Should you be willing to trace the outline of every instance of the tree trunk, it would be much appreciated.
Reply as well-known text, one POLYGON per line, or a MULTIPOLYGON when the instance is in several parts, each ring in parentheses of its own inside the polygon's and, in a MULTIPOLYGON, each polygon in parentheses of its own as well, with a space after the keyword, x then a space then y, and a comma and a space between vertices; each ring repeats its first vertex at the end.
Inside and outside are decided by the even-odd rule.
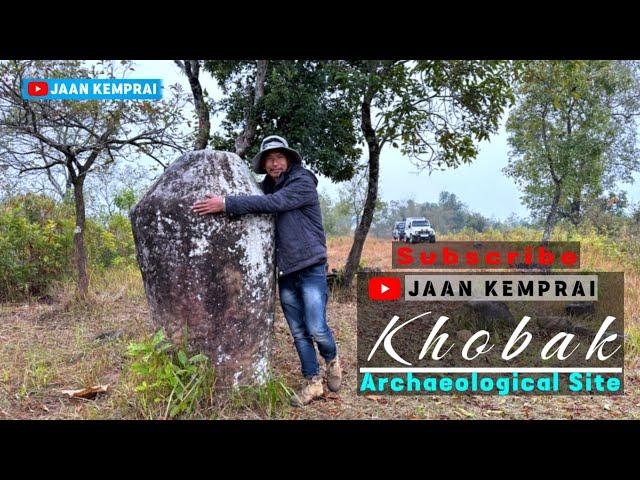
POLYGON ((581 222, 582 218, 581 211, 581 192, 579 192, 577 198, 571 202, 570 209, 570 220, 573 225, 577 227, 581 222))
POLYGON ((547 242, 550 241, 551 232, 556 223, 558 206, 561 194, 561 190, 559 185, 556 185, 556 187, 550 210, 546 220, 545 227, 542 239, 543 242, 547 242))
MULTIPOLYGON (((550 241, 551 232, 557 220, 557 213, 561 195, 562 186, 565 174, 558 176, 554 167, 554 163, 553 158, 550 153, 550 149, 548 144, 546 120, 547 117, 548 105, 545 105, 542 117, 542 134, 543 144, 547 153, 547 160, 550 174, 555 186, 555 190, 550 210, 546 220, 545 227, 543 234, 542 241, 546 243, 550 241)), ((571 128, 569 123, 568 127, 569 135, 571 134, 571 128)))
POLYGON ((367 194, 362 215, 356 229, 352 246, 346 263, 344 268, 343 279, 343 287, 346 291, 350 288, 353 278, 359 266, 363 247, 372 222, 378 195, 380 145, 376 136, 375 131, 372 126, 371 113, 371 103, 373 96, 373 89, 369 88, 364 98, 361 109, 361 127, 368 146, 369 159, 368 172, 368 183, 367 194))
POLYGON ((264 91, 268 62, 267 60, 257 60, 256 77, 255 85, 249 89, 248 95, 252 98, 251 104, 247 110, 245 116, 245 124, 242 132, 235 141, 235 153, 242 158, 244 158, 254 139, 257 125, 255 112, 258 101, 264 96, 264 91))
POLYGON ((85 218, 85 207, 83 190, 84 176, 78 176, 74 183, 74 190, 75 210, 76 224, 74 232, 74 252, 77 271, 77 281, 78 293, 81 298, 86 298, 88 294, 88 287, 89 283, 87 271, 87 260, 84 240, 85 218))
POLYGON ((183 60, 183 63, 178 63, 183 69, 189 81, 194 100, 194 105, 198 118, 198 128, 195 146, 195 150, 206 149, 210 134, 210 123, 209 110, 204 97, 203 91, 199 80, 200 60, 183 60))

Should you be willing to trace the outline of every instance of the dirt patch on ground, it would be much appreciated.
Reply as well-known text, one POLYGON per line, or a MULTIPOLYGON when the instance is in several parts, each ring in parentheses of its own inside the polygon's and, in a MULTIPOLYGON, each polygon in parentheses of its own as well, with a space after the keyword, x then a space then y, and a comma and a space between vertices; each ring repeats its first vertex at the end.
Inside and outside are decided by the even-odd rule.
MULTIPOLYGON (((25 419, 57 419, 136 418, 131 406, 131 390, 123 378, 127 345, 154 333, 140 278, 134 278, 132 285, 114 282, 112 293, 104 287, 92 305, 76 307, 57 298, 53 303, 0 304, 0 418, 25 419), (61 391, 85 388, 94 385, 109 385, 107 393, 88 400, 70 398, 61 391)), ((305 419, 630 419, 640 418, 640 362, 636 351, 627 356, 625 368, 625 396, 478 396, 464 395, 442 396, 360 396, 356 394, 356 304, 354 298, 332 295, 328 307, 328 319, 339 345, 344 373, 344 387, 338 394, 326 392, 323 398, 302 409, 282 405, 274 416, 251 408, 203 412, 197 418, 262 418, 305 419)), ((279 304, 277 304, 271 361, 274 373, 290 387, 297 388, 301 381, 298 358, 279 304)), ((388 241, 374 239, 367 242, 364 254, 370 267, 390 268, 390 247, 388 241)), ((348 252, 348 242, 330 244, 331 266, 339 265, 348 252)), ((638 309, 636 290, 627 292, 625 308, 633 328, 638 309)), ((637 273, 628 275, 627 290, 637 288, 637 273)))
MULTIPOLYGON (((32 419, 63 418, 128 418, 126 386, 121 382, 127 342, 154 333, 144 302, 121 302, 104 309, 86 312, 82 316, 72 312, 56 311, 56 305, 4 305, 0 314, 0 359, 2 366, 0 390, 0 415, 5 418, 32 419), (109 386, 109 392, 92 400, 72 399, 63 394, 61 390, 81 388, 97 384, 109 386)), ((547 397, 543 396, 518 397, 476 396, 360 396, 356 394, 356 302, 339 303, 333 298, 328 307, 328 317, 341 351, 344 374, 344 388, 337 394, 326 391, 324 397, 303 409, 283 406, 277 418, 324 419, 500 419, 640 418, 640 394, 639 363, 637 357, 627 361, 624 396, 547 397)), ((272 358, 273 371, 290 387, 297 388, 301 380, 298 361, 293 342, 279 305, 277 305, 272 358)), ((226 418, 261 418, 262 414, 247 409, 226 418)))

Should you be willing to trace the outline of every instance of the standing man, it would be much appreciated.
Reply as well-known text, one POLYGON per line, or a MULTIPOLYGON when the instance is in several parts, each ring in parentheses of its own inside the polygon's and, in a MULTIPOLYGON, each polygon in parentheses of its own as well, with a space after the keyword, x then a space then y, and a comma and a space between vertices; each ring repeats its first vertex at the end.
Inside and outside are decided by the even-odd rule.
POLYGON ((328 293, 326 277, 327 265, 326 239, 316 187, 318 180, 312 172, 302 167, 302 159, 298 152, 290 148, 284 138, 273 135, 262 140, 260 151, 253 159, 253 169, 255 173, 267 175, 260 185, 265 195, 232 196, 220 197, 209 194, 207 199, 195 202, 191 209, 196 213, 203 214, 224 212, 235 215, 270 213, 276 215, 276 256, 280 302, 300 359, 302 374, 305 380, 302 388, 292 396, 291 401, 294 406, 303 406, 324 394, 314 342, 326 363, 328 389, 335 392, 340 389, 342 373, 335 340, 326 320, 326 308, 328 293))

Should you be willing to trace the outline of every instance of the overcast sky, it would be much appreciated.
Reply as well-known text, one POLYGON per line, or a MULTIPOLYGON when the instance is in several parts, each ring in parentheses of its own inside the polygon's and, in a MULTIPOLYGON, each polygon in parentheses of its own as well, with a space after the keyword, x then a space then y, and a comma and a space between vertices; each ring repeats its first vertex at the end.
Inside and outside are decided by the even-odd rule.
MULTIPOLYGON (((487 142, 480 143, 480 153, 472 164, 445 171, 428 172, 424 171, 419 173, 409 159, 393 148, 385 148, 381 155, 380 184, 382 199, 386 201, 413 198, 416 202, 437 201, 441 191, 448 191, 454 193, 473 211, 478 212, 485 216, 504 221, 512 212, 521 217, 528 217, 528 212, 520 200, 520 193, 513 182, 501 172, 508 162, 507 134, 504 129, 504 118, 500 131, 487 142)), ((171 84, 180 83, 186 91, 190 92, 188 81, 172 60, 162 61, 135 61, 138 67, 129 78, 161 78, 165 87, 171 84)), ((629 195, 629 201, 640 202, 640 174, 636 174, 636 182, 631 185, 620 185, 629 195)), ((336 184, 321 175, 318 189, 336 197, 341 184, 336 184)), ((206 72, 201 72, 201 83, 215 99, 219 91, 215 82, 206 72)))

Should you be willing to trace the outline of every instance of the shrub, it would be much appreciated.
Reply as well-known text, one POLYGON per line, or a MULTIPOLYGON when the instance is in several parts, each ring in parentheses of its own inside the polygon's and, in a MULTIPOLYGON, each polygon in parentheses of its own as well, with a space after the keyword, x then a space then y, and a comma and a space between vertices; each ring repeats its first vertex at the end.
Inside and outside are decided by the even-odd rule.
POLYGON ((0 300, 10 300, 27 296, 43 294, 52 280, 61 278, 70 271, 73 248, 73 235, 74 221, 67 204, 58 205, 51 199, 45 196, 30 193, 9 198, 0 204, 0 300))
MULTIPOLYGON (((44 294, 54 280, 62 280, 74 273, 74 242, 75 214, 73 205, 67 202, 57 202, 44 195, 30 193, 7 198, 0 205, 0 301, 15 300, 44 294)), ((86 218, 85 231, 85 244, 89 269, 101 271, 109 267, 136 266, 135 248, 130 221, 124 214, 116 213, 109 218, 104 225, 91 218, 86 218)))
POLYGON ((166 339, 163 332, 159 330, 151 339, 138 343, 131 343, 128 347, 128 354, 134 361, 129 368, 135 382, 136 402, 147 418, 166 418, 180 415, 187 416, 193 414, 200 403, 212 391, 214 376, 207 356, 200 354, 189 356, 184 348, 174 348, 166 339))

